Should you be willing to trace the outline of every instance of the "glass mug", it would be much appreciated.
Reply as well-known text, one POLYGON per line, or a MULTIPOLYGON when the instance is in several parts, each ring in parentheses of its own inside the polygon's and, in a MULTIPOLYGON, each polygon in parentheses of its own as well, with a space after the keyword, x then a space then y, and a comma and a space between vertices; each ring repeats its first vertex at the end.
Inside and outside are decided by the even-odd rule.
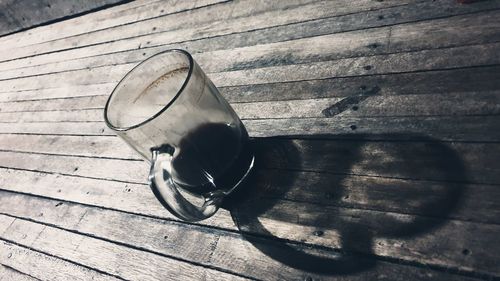
POLYGON ((247 131, 238 116, 187 51, 176 49, 161 52, 147 59, 136 66, 119 82, 108 99, 104 111, 104 118, 107 125, 112 130, 151 164, 149 179, 150 186, 157 199, 174 215, 183 220, 196 221, 210 217, 217 211, 224 197, 233 191, 248 175, 253 165, 254 157, 250 148, 247 131))

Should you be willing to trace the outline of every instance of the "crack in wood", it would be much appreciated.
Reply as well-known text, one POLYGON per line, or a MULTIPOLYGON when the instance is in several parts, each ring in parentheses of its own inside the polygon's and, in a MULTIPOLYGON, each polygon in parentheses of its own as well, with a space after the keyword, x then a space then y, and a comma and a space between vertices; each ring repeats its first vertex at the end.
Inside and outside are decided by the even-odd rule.
MULTIPOLYGON (((76 228, 74 229, 77 229, 79 225, 87 213, 89 211, 87 210, 86 209, 79 219, 77 223, 76 223, 74 227, 76 228)), ((69 211, 69 208, 68 209, 69 211)))
POLYGON ((33 246, 38 239, 45 230, 47 227, 47 225, 44 225, 42 229, 33 240, 31 244, 30 243, 29 247, 33 247, 33 246))
POLYGON ((379 86, 374 86, 369 90, 359 95, 347 97, 332 105, 322 111, 322 114, 326 117, 332 117, 337 115, 343 112, 352 106, 359 103, 364 100, 371 96, 378 94, 381 90, 379 86))
POLYGON ((220 235, 216 235, 215 240, 211 242, 210 243, 210 254, 208 258, 208 262, 212 263, 212 259, 215 251, 218 245, 220 239, 220 235))
POLYGON ((387 39, 387 44, 386 48, 389 49, 390 49, 391 45, 391 40, 393 27, 391 26, 390 25, 388 34, 387 39))
POLYGON ((9 225, 1 234, 2 238, 4 234, 7 233, 7 232, 13 224, 17 219, 18 218, 14 218, 9 225))

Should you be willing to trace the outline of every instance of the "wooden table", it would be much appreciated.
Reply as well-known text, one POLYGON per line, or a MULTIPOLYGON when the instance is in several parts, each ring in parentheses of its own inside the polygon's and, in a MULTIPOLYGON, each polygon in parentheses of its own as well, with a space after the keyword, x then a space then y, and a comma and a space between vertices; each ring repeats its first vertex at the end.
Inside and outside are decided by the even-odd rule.
POLYGON ((326 1, 304 0, 275 1, 253 0, 229 1, 220 0, 170 1, 139 0, 80 17, 0 38, 0 280, 331 280, 403 280, 424 279, 447 280, 500 279, 500 0, 463 5, 451 0, 346 0, 326 1), (137 63, 155 53, 173 47, 188 49, 238 113, 253 139, 257 160, 255 173, 244 188, 211 219, 187 224, 174 218, 157 202, 147 184, 148 165, 104 125, 102 108, 108 96, 120 78, 137 63))

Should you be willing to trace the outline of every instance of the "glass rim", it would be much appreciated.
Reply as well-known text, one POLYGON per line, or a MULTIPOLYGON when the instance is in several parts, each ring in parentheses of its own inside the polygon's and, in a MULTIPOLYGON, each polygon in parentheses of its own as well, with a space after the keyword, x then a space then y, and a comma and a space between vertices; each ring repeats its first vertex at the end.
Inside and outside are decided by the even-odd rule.
POLYGON ((137 128, 151 121, 160 115, 168 109, 177 99, 184 90, 191 77, 193 71, 194 65, 194 61, 190 53, 182 49, 168 49, 155 54, 144 60, 135 66, 124 75, 117 84, 114 88, 107 100, 104 110, 104 119, 107 126, 111 129, 115 131, 125 131, 137 128), (189 68, 188 73, 182 85, 177 92, 173 98, 160 110, 145 120, 138 123, 130 126, 120 127, 113 125, 108 118, 108 109, 112 98, 116 93, 118 88, 128 77, 132 75, 135 70, 146 63, 159 56, 170 52, 176 52, 180 53, 184 55, 188 58, 189 64, 189 68))

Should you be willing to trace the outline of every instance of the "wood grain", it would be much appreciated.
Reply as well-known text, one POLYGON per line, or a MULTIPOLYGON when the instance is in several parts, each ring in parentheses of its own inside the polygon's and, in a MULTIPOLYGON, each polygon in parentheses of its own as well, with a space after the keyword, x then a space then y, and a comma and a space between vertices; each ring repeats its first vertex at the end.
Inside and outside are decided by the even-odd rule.
MULTIPOLYGON (((378 93, 353 96, 346 98, 325 98, 297 100, 239 103, 235 103, 231 105, 242 120, 262 119, 305 118, 316 118, 340 116, 344 118, 355 117, 369 117, 452 116, 496 115, 500 113, 500 90, 491 92, 474 92, 452 93, 445 95, 407 95, 385 96, 378 93)), ((8 106, 0 114, 1 123, 58 122, 98 122, 103 120, 103 108, 99 108, 102 104, 102 100, 108 96, 104 96, 100 98, 94 97, 80 99, 71 101, 77 109, 79 100, 85 106, 85 100, 89 100, 88 109, 81 110, 76 109, 71 111, 71 107, 60 106, 69 104, 68 100, 39 101, 16 103, 17 107, 8 106), (41 107, 42 111, 36 111, 41 107)))
POLYGON ((75 1, 44 0, 35 2, 27 1, 2 1, 0 8, 1 12, 0 17, 0 36, 5 36, 14 33, 33 28, 40 25, 44 25, 53 22, 61 21, 65 18, 78 16, 85 13, 89 13, 96 10, 105 9, 113 6, 122 4, 127 2, 122 0, 100 0, 86 1, 82 3, 75 1))
MULTIPOLYGON (((13 61, 0 63, 0 68, 4 70, 4 67, 11 68, 18 68, 20 64, 25 66, 42 64, 40 63, 57 62, 61 61, 61 56, 75 59, 75 58, 88 56, 91 51, 95 55, 99 55, 111 53, 115 53, 112 57, 120 56, 116 52, 123 43, 121 39, 120 41, 94 46, 90 46, 91 49, 87 48, 83 48, 84 53, 80 48, 72 50, 63 51, 55 53, 41 55, 13 61), (106 47, 110 44, 111 48, 106 47)), ((299 22, 302 16, 310 17, 307 19, 314 20, 320 13, 335 13, 338 9, 342 15, 342 9, 358 9, 361 5, 355 7, 348 5, 343 5, 342 1, 338 2, 330 2, 328 4, 339 5, 332 10, 327 10, 321 9, 322 4, 316 6, 316 16, 311 13, 297 12, 297 7, 293 9, 295 13, 290 14, 293 17, 298 17, 299 22)), ((214 14, 220 15, 223 19, 226 13, 226 17, 231 16, 234 12, 236 17, 238 13, 245 12, 249 8, 233 7, 222 9, 218 8, 207 11, 209 14, 214 14)), ((133 43, 132 51, 136 50, 136 45, 141 44, 140 53, 142 57, 142 53, 151 55, 159 51, 150 50, 151 47, 146 48, 152 41, 143 41, 133 43)), ((384 7, 388 3, 392 3, 392 5, 402 4, 398 1, 386 1, 377 3, 369 1, 362 1, 369 6, 380 6, 384 7)), ((249 24, 258 24, 258 26, 253 26, 258 29, 269 27, 269 22, 260 20, 256 22, 250 21, 249 24)), ((223 24, 224 29, 227 35, 227 28, 229 28, 229 33, 247 33, 239 29, 232 29, 233 25, 223 24)), ((178 22, 185 22, 187 15, 178 15, 171 24, 182 26, 178 22)), ((201 19, 202 22, 208 20, 204 17, 197 17, 195 16, 190 19, 195 26, 201 19)), ((289 11, 285 10, 278 13, 278 16, 282 14, 285 18, 289 16, 289 11)), ((239 26, 237 23, 241 21, 241 17, 234 25, 239 26)), ((215 25, 211 28, 217 28, 221 25, 215 25)), ((153 33, 150 39, 157 37, 153 33)), ((182 31, 178 36, 183 36, 182 31)), ((223 34, 212 34, 215 36, 223 34)), ((211 15, 210 20, 214 17, 211 15)), ((198 10, 193 13, 198 13, 198 10)), ((165 43, 161 42, 162 46, 165 43)), ((193 31, 192 27, 190 30, 193 31)), ((205 11, 200 12, 205 13, 205 11)))
POLYGON ((499 130, 498 116, 471 116, 469 117, 403 117, 381 118, 376 117, 364 118, 341 118, 343 119, 329 118, 289 119, 245 120, 244 123, 251 135, 255 137, 283 136, 294 137, 306 136, 319 137, 323 135, 343 135, 347 137, 359 134, 372 135, 371 139, 413 139, 415 135, 424 135, 438 140, 451 141, 498 142, 499 136, 495 133, 499 130), (483 134, 486 131, 490 133, 487 135, 483 134))
MULTIPOLYGON (((438 31, 444 34, 431 38, 440 38, 439 44, 427 39, 419 42, 425 42, 426 46, 432 46, 436 48, 444 47, 460 43, 460 40, 466 40, 460 44, 469 44, 495 42, 498 31, 496 22, 497 18, 494 12, 490 12, 491 17, 486 15, 482 17, 472 16, 461 18, 456 22, 448 20, 441 20, 449 29, 442 27, 439 21, 432 24, 425 22, 425 27, 416 26, 414 32, 403 26, 398 29, 393 27, 370 30, 369 32, 375 33, 373 40, 364 31, 321 36, 264 45, 260 45, 228 51, 219 51, 200 54, 195 57, 206 71, 211 72, 239 69, 246 65, 259 66, 267 66, 275 64, 306 63, 321 60, 328 60, 347 57, 388 52, 418 50, 426 47, 415 42, 415 38, 407 38, 412 35, 420 40, 423 34, 433 34, 438 31), (456 30, 458 26, 464 26, 490 33, 477 38, 487 38, 491 41, 471 41, 469 37, 457 37, 456 34, 471 33, 465 29, 461 32, 456 30), (370 42, 382 46, 376 51, 369 50, 370 42), (214 57, 220 57, 215 65, 209 62, 214 61, 214 57), (358 47, 344 42, 358 42, 358 47), (313 59, 309 58, 311 52, 316 54, 313 59), (294 58, 287 54, 293 51, 294 58), (385 40, 390 33, 392 38, 385 40), (447 36, 451 42, 447 44, 447 36), (384 51, 387 47, 393 49, 384 51), (317 49, 311 50, 312 45, 317 49), (374 42, 378 40, 384 42, 374 42)), ((123 69, 128 69, 125 65, 134 64, 137 60, 123 65, 123 69)), ((50 72, 42 68, 43 73, 50 72)), ((76 62, 80 67, 82 62, 76 62)), ((105 71, 106 67, 99 69, 105 71)))
MULTIPOLYGON (((12 59, 69 49, 101 43, 100 45, 107 48, 111 47, 116 51, 124 50, 124 42, 116 42, 123 46, 119 48, 116 44, 102 44, 103 43, 112 43, 122 38, 132 38, 132 40, 127 40, 125 50, 137 46, 149 47, 173 40, 180 36, 176 30, 180 26, 184 27, 180 38, 189 39, 200 38, 200 36, 206 36, 207 32, 211 30, 213 25, 223 27, 232 25, 240 31, 261 28, 263 22, 267 24, 281 25, 298 21, 293 19, 298 17, 304 20, 335 15, 351 13, 360 10, 381 7, 397 3, 401 5, 400 1, 392 1, 377 2, 365 0, 357 0, 356 2, 346 1, 326 1, 314 3, 307 5, 297 5, 301 2, 307 3, 307 1, 289 1, 281 3, 271 3, 264 1, 250 4, 244 1, 236 1, 231 5, 226 5, 216 9, 218 13, 214 13, 215 9, 207 9, 197 10, 195 14, 177 14, 167 19, 170 24, 160 27, 166 21, 161 18, 138 22, 127 27, 118 26, 107 31, 93 33, 45 43, 37 44, 35 48, 29 46, 11 50, 9 57, 3 57, 2 60, 12 59), (159 29, 163 28, 167 32, 156 33, 156 30, 151 30, 151 26, 155 26, 159 29), (252 16, 252 20, 242 20, 237 17, 246 16, 252 16), (204 24, 206 28, 202 29, 195 26, 204 24), (286 11, 287 6, 291 10, 295 7, 295 11, 286 11), (137 37, 145 32, 151 34, 137 37), (234 15, 233 21, 227 21, 234 15), (282 8, 285 12, 280 11, 282 8), (178 22, 182 21, 182 25, 178 22)), ((88 50, 82 49, 81 54, 88 54, 88 50)))
MULTIPOLYGON (((153 18, 140 21, 133 21, 129 23, 125 22, 121 24, 100 30, 99 26, 94 23, 92 28, 98 30, 94 32, 84 32, 80 34, 67 36, 59 40, 57 39, 49 40, 36 44, 31 44, 31 42, 27 40, 19 44, 12 44, 4 45, 6 48, 2 51, 8 51, 11 53, 17 49, 19 53, 23 49, 26 56, 55 51, 59 42, 67 42, 66 48, 80 47, 76 41, 92 37, 96 38, 100 38, 99 34, 108 34, 108 38, 112 34, 116 34, 122 32, 125 36, 127 32, 136 31, 135 27, 141 27, 143 31, 146 30, 150 32, 151 28, 145 29, 143 28, 152 22, 161 22, 162 16, 158 18, 153 18), (118 32, 112 33, 108 32, 115 29, 118 32)), ((223 0, 207 0, 201 1, 199 7, 195 1, 170 1, 170 3, 163 3, 163 10, 167 10, 166 16, 172 13, 176 14, 179 12, 192 10, 193 8, 206 6, 214 3, 223 2, 223 0)), ((0 60, 11 60, 17 58, 10 55, 8 56, 3 56, 0 60)), ((64 26, 64 23, 59 23, 60 26, 64 26)), ((56 28, 53 32, 57 32, 56 28)), ((108 42, 113 40, 112 38, 108 42)))
POLYGON ((5 265, 0 264, 0 281, 16 280, 23 281, 34 281, 41 280, 32 277, 9 267, 3 266, 5 265))
MULTIPOLYGON (((251 137, 274 137, 278 136, 291 137, 307 136, 313 138, 321 138, 325 135, 336 136, 354 137, 358 134, 373 135, 372 139, 413 139, 413 135, 425 135, 438 140, 451 141, 499 142, 498 115, 489 116, 470 116, 456 117, 452 116, 434 117, 347 117, 338 116, 318 118, 267 119, 242 120, 251 137), (490 134, 483 134, 486 130, 490 134)), ((14 126, 10 123, 0 123, 0 134, 30 134, 53 135, 110 136, 116 135, 102 122, 33 122, 29 123, 18 123, 14 126)))
MULTIPOLYGON (((443 95, 451 93, 492 91, 500 89, 500 83, 496 77, 496 73, 500 70, 500 66, 484 66, 471 68, 444 70, 434 70, 422 72, 364 76, 358 77, 319 79, 281 83, 271 83, 229 87, 218 87, 221 94, 232 104, 242 102, 256 102, 323 98, 334 97, 343 98, 353 96, 366 95, 379 87, 378 94, 383 96, 392 95, 420 94, 443 95)), ((40 110, 58 110, 102 108, 105 103, 107 97, 114 87, 114 83, 76 86, 38 90, 10 92, 0 95, 0 108, 3 112, 8 111, 19 111, 25 108, 33 111, 40 110), (10 100, 27 101, 26 103, 9 103, 10 100), (66 101, 72 97, 79 97, 75 102, 66 101), (93 96, 97 95, 103 95, 99 98, 93 96), (54 99, 39 102, 45 99, 54 99)))
MULTIPOLYGON (((112 276, 103 274, 99 272, 83 267, 55 257, 31 250, 27 247, 23 247, 4 241, 0 241, 0 247, 1 251, 0 258, 0 263, 4 264, 20 272, 27 274, 28 278, 25 280, 59 280, 63 281, 70 280, 102 280, 111 281, 122 280, 112 276)), ((24 280, 16 276, 11 279, 8 277, 4 277, 3 281, 14 280, 24 280)))
MULTIPOLYGON (((210 69, 205 69, 212 81, 219 87, 295 81, 300 80, 322 79, 336 77, 346 77, 393 73, 422 71, 436 69, 450 69, 476 66, 500 64, 500 60, 497 55, 500 43, 466 46, 449 48, 363 57, 349 58, 318 62, 301 64, 265 67, 252 69, 210 73, 210 69), (477 58, 473 61, 463 59, 473 55, 477 58)), ((45 75, 43 80, 33 77, 21 78, 13 80, 0 81, 0 86, 6 91, 39 89, 69 85, 78 85, 117 82, 122 78, 124 74, 134 66, 132 63, 113 66, 107 66, 90 69, 71 71, 45 75)))
MULTIPOLYGON (((311 182, 320 182, 322 177, 331 178, 327 174, 343 176, 353 175, 361 177, 380 177, 381 184, 374 185, 384 187, 383 183, 398 186, 389 179, 424 181, 454 182, 460 188, 468 183, 489 184, 497 185, 499 181, 498 176, 498 168, 494 164, 499 152, 497 144, 463 143, 408 142, 383 142, 364 140, 283 140, 255 142, 259 168, 271 173, 276 169, 298 171, 309 171, 303 175, 311 175, 311 182), (292 155, 286 156, 289 150, 292 155), (317 158, 318 153, 323 157, 317 158), (412 156, 417 151, 418 155, 412 156)), ((126 161, 117 159, 91 158, 62 155, 65 149, 51 155, 10 152, 0 152, 4 166, 22 170, 45 171, 39 176, 44 176, 48 173, 71 175, 89 178, 99 178, 133 183, 146 184, 148 164, 141 161, 126 161), (125 167, 128 173, 122 173, 125 167)), ((9 177, 9 173, 16 173, 7 169, 4 182, 5 186, 14 185, 19 176, 9 177)), ((26 178, 37 178, 36 174, 19 172, 26 178)), ((116 186, 121 186, 126 191, 129 184, 116 182, 116 186)), ((280 186, 285 185, 280 181, 270 181, 280 186)), ((298 172, 296 177, 305 178, 298 172)), ((320 187, 329 187, 324 182, 320 187)), ((387 192, 386 198, 390 198, 390 191, 387 192)), ((104 151, 99 157, 107 156, 104 151)), ((52 176, 46 180, 55 180, 52 176)), ((485 218, 492 216, 485 214, 485 218)), ((58 181, 61 186, 65 184, 58 181)), ((422 185, 415 182, 416 186, 422 185)))
POLYGON ((96 11, 86 15, 83 18, 79 17, 67 20, 63 24, 56 23, 45 26, 37 27, 35 31, 30 31, 19 34, 14 34, 7 37, 0 38, 1 50, 12 48, 14 46, 20 47, 25 46, 34 45, 38 43, 46 42, 92 32, 99 30, 108 29, 115 26, 124 25, 157 17, 214 3, 209 0, 193 2, 187 2, 148 0, 141 0, 131 2, 118 6, 111 7, 104 10, 96 11))
POLYGON ((500 70, 498 66, 479 67, 444 70, 434 70, 421 72, 375 75, 356 77, 318 79, 299 81, 258 84, 243 86, 223 87, 219 88, 224 97, 233 104, 239 102, 256 102, 307 99, 316 99, 332 97, 346 98, 352 96, 362 96, 376 89, 380 89, 378 94, 383 96, 394 95, 423 95, 428 94, 443 97, 450 93, 482 91, 492 91, 500 89, 500 82, 496 79, 496 75, 500 70))
POLYGON ((115 83, 101 83, 103 84, 88 85, 84 85, 61 87, 50 88, 39 90, 13 91, 15 92, 4 93, 0 94, 0 104, 11 101, 25 101, 45 99, 52 99, 72 97, 101 95, 104 93, 108 94, 111 93, 115 86, 115 83))
MULTIPOLYGON (((13 215, 25 217, 53 225, 76 230, 81 233, 104 238, 166 254, 210 265, 233 270, 235 265, 231 260, 243 260, 247 257, 254 257, 243 267, 238 267, 237 271, 256 278, 268 279, 271 272, 279 272, 279 276, 270 279, 281 278, 289 279, 300 273, 275 261, 259 252, 260 247, 273 247, 278 250, 284 246, 279 243, 263 239, 258 240, 259 245, 255 248, 240 236, 230 232, 214 230, 207 231, 198 226, 186 226, 181 223, 170 222, 107 210, 94 209, 67 202, 34 198, 27 198, 23 195, 10 194, 2 202, 2 210, 9 210, 13 215), (186 250, 181 253, 176 251, 177 246, 186 250), (43 211, 43 216, 38 215, 43 211)), ((435 250, 427 246, 434 241, 440 241, 440 235, 448 236, 452 233, 460 233, 460 241, 465 241, 464 248, 485 249, 479 243, 487 239, 472 239, 475 232, 495 234, 498 230, 496 226, 476 225, 455 221, 449 222, 442 227, 437 221, 405 215, 386 214, 377 212, 345 209, 328 209, 336 215, 335 223, 323 216, 323 223, 318 222, 308 225, 310 216, 316 216, 316 220, 322 217, 319 212, 306 207, 308 205, 294 203, 297 213, 301 212, 302 221, 293 225, 281 226, 284 222, 283 212, 292 212, 288 207, 290 203, 278 203, 269 211, 259 214, 259 219, 267 229, 275 235, 296 239, 303 237, 301 241, 315 242, 333 248, 344 247, 347 254, 353 251, 366 252, 384 256, 388 255, 402 259, 418 260, 425 263, 438 264, 449 266, 459 264, 462 270, 470 270, 464 264, 473 263, 475 259, 485 259, 494 262, 497 258, 493 252, 484 253, 475 251, 473 256, 464 257, 460 253, 455 253, 456 249, 454 244, 447 245, 441 244, 439 254, 434 254, 437 258, 427 259, 435 250), (362 224, 375 236, 376 246, 370 250, 363 245, 343 245, 345 230, 349 229, 353 223, 362 224), (385 238, 384 223, 393 224, 392 238, 385 238), (427 227, 437 228, 431 236, 424 234, 427 227), (396 227, 397 223, 404 225, 409 224, 405 230, 396 227), (311 234, 319 229, 324 233, 319 236, 311 234), (412 233, 409 238, 405 238, 405 232, 412 233), (287 228, 293 235, 284 234, 287 228), (411 223, 415 223, 418 227, 411 228, 411 223)), ((318 251, 323 257, 340 258, 338 254, 326 251, 318 251)), ((243 207, 237 212, 239 216, 250 216, 255 214, 243 207)), ((259 210, 263 205, 252 203, 259 210)), ((259 198, 263 203, 267 205, 266 199, 259 198)), ((335 261, 331 260, 331 265, 336 266, 335 261)), ((486 274, 492 270, 485 269, 486 274)))
MULTIPOLYGON (((93 67, 127 63, 136 63, 151 55, 170 48, 183 48, 196 53, 218 50, 226 55, 214 66, 223 69, 227 63, 232 64, 226 68, 231 69, 297 62, 306 60, 310 61, 340 57, 387 53, 432 48, 461 44, 495 42, 498 31, 495 27, 496 16, 487 17, 495 12, 489 12, 479 18, 476 14, 407 24, 403 23, 438 17, 464 14, 494 8, 495 2, 488 2, 488 5, 467 7, 458 6, 447 1, 441 9, 436 9, 436 3, 416 3, 385 9, 347 15, 319 20, 255 30, 242 33, 222 35, 178 44, 174 43, 141 50, 134 49, 124 52, 115 52, 105 55, 101 53, 85 58, 60 62, 32 66, 40 63, 29 61, 29 66, 0 73, 1 78, 17 77, 93 67), (484 35, 473 38, 462 35, 470 32, 480 30, 484 35), (286 48, 294 51, 293 56, 285 52, 286 48), (361 28, 385 26, 367 30, 360 30, 361 28), (350 48, 346 49, 345 42, 351 42, 350 48), (239 48, 256 44, 263 46, 239 48), (390 45, 386 38, 391 34, 390 45), (264 38, 260 33, 266 33, 264 38), (360 46, 353 46, 354 42, 360 46), (426 11, 419 13, 414 11, 426 11), (382 16, 383 20, 378 19, 382 16)), ((199 60, 204 68, 211 67, 210 62, 215 54, 199 60)), ((6 65, 0 64, 1 69, 6 65)))
POLYGON ((11 218, 12 222, 6 231, 1 235, 2 239, 20 244, 54 256, 59 257, 129 280, 156 280, 160 278, 183 280, 202 280, 206 279, 227 280, 246 280, 244 278, 180 261, 135 249, 126 247, 102 240, 62 230, 52 227, 24 220, 11 218))
POLYGON ((498 0, 461 5, 453 1, 296 0, 284 2, 237 0, 164 1, 142 0, 105 11, 5 38, 0 38, 0 196, 0 265, 0 274, 21 274, 42 280, 64 279, 187 280, 375 280, 380 279, 499 280, 499 247, 494 242, 500 232, 499 175, 499 112, 500 28, 498 0), (147 184, 148 163, 142 160, 102 122, 102 108, 115 84, 138 62, 155 53, 173 47, 188 49, 235 109, 249 131, 256 159, 254 172, 243 187, 229 197, 214 217, 197 223, 180 222, 157 201, 147 184))
POLYGON ((393 73, 421 71, 435 69, 449 69, 463 67, 498 64, 500 59, 496 54, 499 46, 498 42, 492 44, 480 45, 413 52, 342 59, 313 63, 265 67, 263 68, 212 73, 209 75, 216 85, 221 87, 230 86, 256 84, 330 78, 393 73), (462 58, 476 57, 474 61, 466 60, 462 58))

